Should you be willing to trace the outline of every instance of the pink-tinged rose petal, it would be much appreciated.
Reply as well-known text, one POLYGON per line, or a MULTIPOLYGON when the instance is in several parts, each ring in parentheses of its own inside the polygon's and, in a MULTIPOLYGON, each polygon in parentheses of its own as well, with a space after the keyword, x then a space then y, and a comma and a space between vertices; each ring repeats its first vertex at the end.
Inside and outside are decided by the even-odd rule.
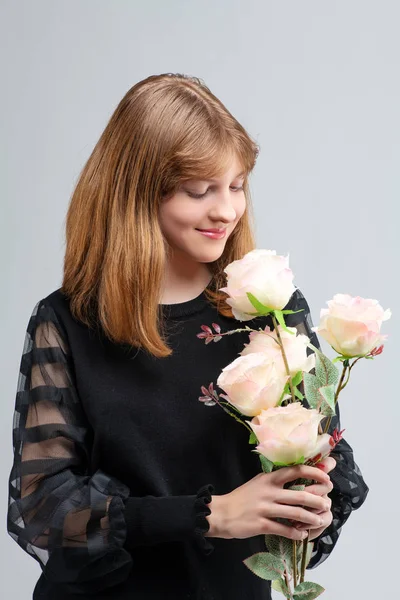
POLYGON ((382 322, 390 318, 391 314, 390 308, 384 311, 376 299, 365 299, 358 296, 354 297, 347 294, 336 294, 333 299, 327 302, 329 309, 321 309, 319 326, 311 328, 320 335, 340 354, 347 357, 365 356, 376 346, 382 343, 387 336, 380 333, 382 322))
POLYGON ((243 414, 249 416, 254 416, 264 409, 276 406, 282 394, 287 378, 275 370, 274 365, 267 360, 263 353, 254 353, 244 356, 240 356, 224 368, 218 378, 217 383, 226 393, 229 397, 230 403, 234 406, 243 414))
POLYGON ((250 425, 257 437, 259 443, 256 449, 267 458, 273 462, 292 464, 304 456, 305 460, 315 456, 325 447, 328 439, 328 446, 330 437, 327 433, 327 437, 318 435, 318 425, 324 417, 317 411, 313 409, 308 409, 297 402, 285 406, 281 406, 264 410, 250 421, 250 425))
MULTIPOLYGON (((280 325, 278 328, 285 351, 291 375, 294 376, 297 372, 302 371, 308 372, 315 367, 315 354, 307 355, 307 348, 310 340, 306 335, 297 333, 297 329, 289 327, 288 330, 293 333, 286 332, 280 325)), ((264 330, 260 331, 253 331, 249 336, 250 341, 240 353, 241 356, 245 356, 254 352, 262 352, 269 361, 274 364, 276 370, 286 376, 286 367, 282 355, 281 349, 278 342, 277 333, 266 326, 264 330)))
POLYGON ((260 249, 256 249, 246 254, 242 259, 234 261, 224 269, 227 276, 227 286, 219 289, 228 294, 227 303, 232 307, 232 311, 236 319, 243 321, 252 319, 255 315, 247 314, 256 312, 255 308, 248 299, 247 293, 251 293, 263 304, 274 309, 281 309, 287 304, 295 289, 293 282, 293 274, 288 265, 288 257, 277 256, 275 251, 260 249))
POLYGON ((327 434, 322 434, 318 436, 317 442, 315 447, 316 453, 317 454, 321 454, 323 458, 324 457, 329 454, 332 449, 330 442, 331 435, 330 437, 330 435, 326 433, 327 434))

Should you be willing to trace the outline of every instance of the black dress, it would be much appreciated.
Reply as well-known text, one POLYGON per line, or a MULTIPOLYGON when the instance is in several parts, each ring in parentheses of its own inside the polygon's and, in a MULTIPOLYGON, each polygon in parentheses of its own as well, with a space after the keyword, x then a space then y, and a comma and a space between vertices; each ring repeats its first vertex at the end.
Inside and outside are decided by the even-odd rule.
MULTIPOLYGON (((28 323, 18 382, 13 428, 14 458, 9 483, 8 531, 14 540, 39 563, 42 571, 32 596, 36 600, 106 599, 153 600, 270 600, 270 584, 251 573, 242 561, 255 552, 265 551, 264 536, 229 540, 207 537, 210 495, 225 495, 261 471, 259 459, 248 444, 248 431, 217 406, 208 407, 199 401, 202 386, 216 381, 223 367, 234 360, 249 339, 246 331, 221 338, 221 342, 208 344, 196 337, 203 324, 219 323, 223 331, 244 326, 241 322, 220 316, 202 293, 196 298, 180 304, 160 306, 168 320, 169 341, 174 355, 160 360, 144 352, 108 340, 100 328, 90 329, 72 317, 67 299, 59 288, 37 303, 28 323)), ((346 440, 342 440, 335 450, 336 468, 330 474, 335 488, 331 491, 333 522, 315 542, 310 569, 327 559, 349 514, 363 503, 369 491, 346 440)), ((295 310, 303 307, 306 311, 289 316, 288 324, 309 335, 316 346, 319 342, 311 329, 310 311, 301 290, 296 290, 287 306, 295 310)), ((269 317, 259 317, 245 323, 256 329, 270 323, 269 317)), ((339 412, 330 427, 338 425, 339 412)))

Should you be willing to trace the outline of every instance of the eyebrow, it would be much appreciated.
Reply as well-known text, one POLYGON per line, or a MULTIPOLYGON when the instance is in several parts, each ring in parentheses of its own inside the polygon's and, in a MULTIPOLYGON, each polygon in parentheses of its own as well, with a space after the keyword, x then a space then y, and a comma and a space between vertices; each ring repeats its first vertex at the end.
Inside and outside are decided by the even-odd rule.
MULTIPOLYGON (((245 175, 246 173, 247 172, 243 171, 242 172, 238 174, 233 178, 235 179, 245 175)), ((211 182, 215 182, 218 180, 216 179, 200 179, 202 181, 211 182)))

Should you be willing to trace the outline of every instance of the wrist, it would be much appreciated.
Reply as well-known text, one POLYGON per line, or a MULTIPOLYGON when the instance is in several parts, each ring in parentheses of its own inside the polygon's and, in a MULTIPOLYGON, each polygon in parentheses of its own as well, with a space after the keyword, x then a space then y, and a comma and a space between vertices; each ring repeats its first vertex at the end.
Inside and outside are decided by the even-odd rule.
POLYGON ((216 537, 228 539, 232 539, 228 531, 227 508, 226 495, 211 495, 211 502, 207 504, 211 511, 210 515, 207 515, 206 518, 210 526, 208 532, 205 533, 205 537, 216 537))

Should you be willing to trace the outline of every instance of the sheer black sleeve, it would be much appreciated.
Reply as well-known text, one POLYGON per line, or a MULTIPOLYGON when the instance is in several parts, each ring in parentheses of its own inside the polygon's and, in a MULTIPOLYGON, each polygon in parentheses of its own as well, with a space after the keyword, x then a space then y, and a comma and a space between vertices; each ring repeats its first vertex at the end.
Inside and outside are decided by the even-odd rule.
POLYGON ((206 517, 213 488, 209 483, 192 495, 155 498, 151 496, 132 497, 127 486, 102 470, 91 472, 90 465, 92 432, 81 404, 73 379, 73 366, 66 335, 52 307, 42 299, 34 308, 27 327, 18 381, 13 424, 13 440, 14 458, 9 480, 9 504, 7 516, 7 528, 10 535, 25 551, 38 561, 47 578, 52 581, 64 584, 72 593, 95 593, 125 580, 132 566, 131 546, 156 543, 163 540, 191 539, 206 555, 213 550, 213 544, 203 536, 210 529, 206 517))
MULTIPOLYGON (((329 474, 334 487, 329 495, 332 501, 332 509, 333 519, 331 525, 318 537, 313 540, 314 548, 308 569, 314 568, 326 560, 337 543, 342 528, 353 510, 358 509, 365 502, 369 489, 364 480, 361 472, 354 459, 353 450, 346 440, 342 439, 330 455, 337 461, 336 467, 329 474)), ((313 324, 309 306, 304 296, 300 290, 296 289, 287 307, 293 310, 304 309, 303 312, 286 316, 286 322, 288 326, 295 326, 299 332, 307 335, 314 347, 321 348, 316 333, 311 330, 313 324)), ((336 415, 332 418, 329 429, 330 434, 336 428, 341 429, 339 402, 336 406, 336 415)), ((308 354, 312 353, 312 349, 307 349, 308 354)))

